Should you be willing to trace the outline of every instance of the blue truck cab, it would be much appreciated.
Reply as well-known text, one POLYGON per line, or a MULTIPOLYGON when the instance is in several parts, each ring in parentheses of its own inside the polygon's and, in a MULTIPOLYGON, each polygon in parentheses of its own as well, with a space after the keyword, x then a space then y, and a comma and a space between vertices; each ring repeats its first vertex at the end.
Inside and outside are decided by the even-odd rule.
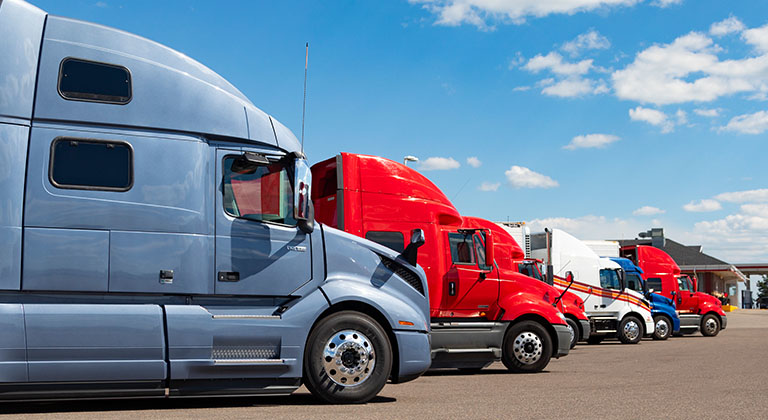
POLYGON ((633 264, 631 260, 625 258, 613 257, 610 259, 619 264, 625 273, 625 281, 628 288, 644 294, 651 304, 651 312, 655 326, 655 330, 652 336, 653 339, 660 340, 665 340, 674 333, 679 333, 680 327, 680 320, 674 305, 674 301, 659 294, 647 290, 642 269, 633 264))
MULTIPOLYGON (((425 274, 411 257, 320 224, 315 225, 310 195, 311 172, 292 131, 256 107, 225 79, 189 57, 149 40, 100 25, 50 15, 20 0, 0 0, 0 330, 0 399, 159 396, 288 394, 304 383, 315 396, 330 402, 363 402, 375 396, 389 379, 396 383, 414 379, 430 367, 429 306, 425 274)), ((416 234, 407 254, 412 256, 422 242, 416 234)))

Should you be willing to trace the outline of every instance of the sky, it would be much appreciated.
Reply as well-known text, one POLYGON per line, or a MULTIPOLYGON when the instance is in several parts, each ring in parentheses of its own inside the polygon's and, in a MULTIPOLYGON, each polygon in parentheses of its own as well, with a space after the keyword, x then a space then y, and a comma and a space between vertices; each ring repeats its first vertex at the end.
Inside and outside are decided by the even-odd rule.
POLYGON ((768 1, 754 0, 397 0, 264 1, 31 0, 49 13, 100 23, 153 39, 200 61, 233 83, 258 107, 277 118, 300 136, 301 128, 305 43, 310 42, 305 150, 312 164, 343 152, 377 155, 400 161, 408 154, 420 159, 411 164, 441 188, 463 214, 494 220, 526 221, 535 231, 544 227, 561 228, 582 239, 628 239, 653 227, 663 227, 667 237, 691 245, 703 245, 703 251, 730 262, 768 262, 768 177, 764 171, 768 148, 768 1))

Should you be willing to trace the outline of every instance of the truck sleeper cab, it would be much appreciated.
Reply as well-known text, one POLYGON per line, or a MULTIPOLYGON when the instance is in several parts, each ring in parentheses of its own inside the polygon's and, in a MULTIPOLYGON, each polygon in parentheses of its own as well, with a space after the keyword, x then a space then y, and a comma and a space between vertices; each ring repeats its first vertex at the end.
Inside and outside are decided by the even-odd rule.
POLYGON ((497 360, 502 360, 507 368, 516 372, 536 372, 545 368, 551 358, 565 355, 569 352, 570 335, 564 317, 553 305, 556 291, 549 286, 517 273, 504 273, 499 268, 492 232, 487 229, 464 225, 462 217, 442 192, 430 181, 414 170, 391 160, 373 156, 342 153, 337 156, 313 165, 313 199, 318 220, 346 231, 401 251, 412 230, 421 228, 425 235, 425 244, 419 251, 418 261, 426 273, 429 284, 433 363, 432 368, 480 369, 497 360))
POLYGON ((633 264, 629 259, 618 257, 611 257, 611 260, 615 262, 621 266, 625 273, 625 280, 628 288, 644 295, 651 304, 651 311, 654 322, 654 332, 652 338, 656 340, 665 340, 673 334, 678 334, 680 331, 680 319, 675 308, 674 301, 659 294, 648 288, 644 278, 642 269, 633 264))
POLYGON ((389 249, 314 222, 311 203, 311 173, 296 138, 286 127, 254 106, 244 95, 210 69, 167 47, 115 29, 50 15, 20 0, 0 1, 0 57, 0 131, 0 326, 0 399, 220 395, 289 394, 303 383, 320 399, 332 402, 364 402, 376 395, 388 380, 405 381, 420 376, 430 365, 426 279, 422 270, 389 249))
POLYGON ((654 331, 654 325, 650 310, 650 303, 641 295, 627 288, 624 283, 623 271, 619 265, 607 258, 601 258, 578 239, 559 229, 530 235, 531 256, 552 265, 556 286, 561 289, 568 287, 568 283, 562 280, 566 270, 572 272, 575 279, 569 290, 583 299, 586 312, 594 326, 588 342, 596 345, 606 337, 616 337, 624 344, 636 344, 646 335, 651 335, 654 331))
POLYGON ((681 274, 679 266, 667 253, 656 247, 645 245, 634 245, 621 247, 621 254, 643 270, 648 288, 674 301, 681 323, 680 332, 684 334, 692 334, 698 330, 705 336, 715 336, 727 326, 727 318, 718 299, 712 296, 697 291, 696 280, 681 274))

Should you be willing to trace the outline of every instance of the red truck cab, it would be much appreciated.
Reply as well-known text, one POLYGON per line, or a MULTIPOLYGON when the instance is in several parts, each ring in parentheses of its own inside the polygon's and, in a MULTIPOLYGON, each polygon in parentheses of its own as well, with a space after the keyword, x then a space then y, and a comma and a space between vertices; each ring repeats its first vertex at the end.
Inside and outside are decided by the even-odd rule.
POLYGON ((556 290, 547 284, 532 281, 528 276, 498 268, 502 253, 496 253, 493 230, 465 225, 464 219, 440 189, 420 173, 399 163, 376 156, 342 153, 312 166, 313 180, 313 201, 317 221, 368 239, 400 252, 404 250, 413 230, 422 229, 426 243, 418 250, 418 262, 427 274, 431 316, 433 368, 447 367, 478 369, 500 359, 510 371, 535 372, 544 369, 551 357, 565 356, 570 348, 570 336, 565 318, 555 305, 556 290))
POLYGON ((679 266, 667 253, 656 247, 644 245, 634 245, 621 247, 621 254, 643 270, 646 280, 647 288, 674 301, 680 318, 681 326, 681 333, 694 333, 697 329, 705 336, 716 336, 721 329, 725 329, 727 324, 727 318, 719 300, 712 296, 697 291, 697 284, 696 279, 681 273, 679 266))
MULTIPOLYGON (((502 277, 504 277, 504 273, 520 273, 534 280, 546 283, 546 278, 542 275, 538 266, 539 260, 526 259, 525 253, 514 238, 504 229, 496 223, 481 218, 464 216, 464 226, 490 230, 494 235, 495 258, 502 277)), ((570 348, 574 347, 579 340, 588 340, 591 330, 589 319, 584 311, 584 303, 582 299, 568 291, 563 292, 553 287, 552 293, 561 297, 557 300, 557 307, 564 315, 571 334, 570 339, 570 348)))

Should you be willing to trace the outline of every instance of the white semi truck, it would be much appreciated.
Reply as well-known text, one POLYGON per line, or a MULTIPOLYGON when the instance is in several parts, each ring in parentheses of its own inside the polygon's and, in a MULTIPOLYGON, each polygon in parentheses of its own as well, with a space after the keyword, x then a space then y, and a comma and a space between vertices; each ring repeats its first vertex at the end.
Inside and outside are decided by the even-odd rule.
POLYGON ((574 281, 569 290, 575 293, 584 300, 585 311, 593 324, 592 333, 589 339, 589 343, 598 343, 607 337, 617 337, 622 343, 631 344, 639 342, 641 338, 654 332, 654 325, 649 302, 639 293, 626 287, 623 271, 619 265, 608 258, 602 258, 580 240, 559 229, 555 229, 540 233, 530 234, 531 257, 542 261, 545 265, 550 266, 554 276, 554 285, 562 289, 569 286, 563 278, 568 270, 574 274, 574 281))

